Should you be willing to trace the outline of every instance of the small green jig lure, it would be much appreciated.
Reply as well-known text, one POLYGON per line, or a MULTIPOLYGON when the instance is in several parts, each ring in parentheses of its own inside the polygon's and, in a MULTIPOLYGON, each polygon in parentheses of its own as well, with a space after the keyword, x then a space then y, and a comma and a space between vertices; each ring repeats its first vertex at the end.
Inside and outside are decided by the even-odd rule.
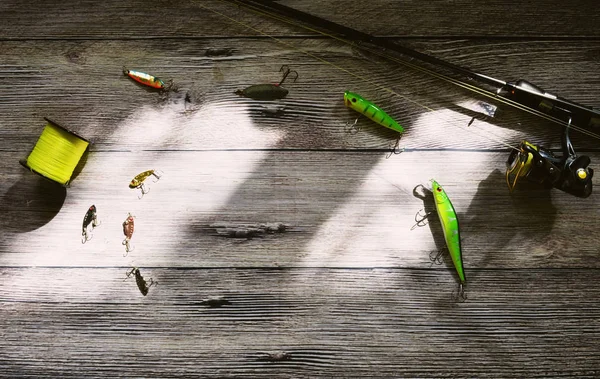
MULTIPOLYGON (((389 115, 377 106, 359 95, 349 91, 344 92, 344 101, 346 106, 364 115, 380 125, 396 131, 400 133, 404 133, 404 128, 400 125, 389 115)), ((353 128, 357 123, 358 117, 352 126, 353 128)))
MULTIPOLYGON (((459 222, 454 208, 443 187, 437 181, 430 179, 431 188, 423 187, 429 190, 433 193, 436 209, 443 231, 446 244, 460 281, 458 295, 459 298, 466 299, 464 288, 466 281, 462 260, 462 253, 459 226, 459 222)), ((419 220, 415 219, 418 225, 430 215, 428 214, 419 220)), ((439 259, 436 256, 435 260, 439 259)))
POLYGON ((280 72, 284 72, 282 79, 278 84, 263 84, 253 85, 241 90, 234 91, 237 95, 257 100, 274 100, 283 98, 287 95, 289 91, 281 86, 290 73, 295 73, 294 83, 298 77, 298 73, 289 69, 288 65, 284 65, 280 68, 280 72))

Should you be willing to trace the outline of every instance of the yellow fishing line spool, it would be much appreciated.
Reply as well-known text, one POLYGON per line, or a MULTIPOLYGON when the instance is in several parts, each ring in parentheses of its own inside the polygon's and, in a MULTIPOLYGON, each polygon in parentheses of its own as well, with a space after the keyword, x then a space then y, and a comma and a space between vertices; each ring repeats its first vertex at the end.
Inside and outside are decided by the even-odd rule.
POLYGON ((68 186, 74 171, 89 146, 90 142, 55 122, 45 117, 47 123, 41 135, 33 149, 26 160, 21 160, 20 163, 30 170, 64 186, 68 186))

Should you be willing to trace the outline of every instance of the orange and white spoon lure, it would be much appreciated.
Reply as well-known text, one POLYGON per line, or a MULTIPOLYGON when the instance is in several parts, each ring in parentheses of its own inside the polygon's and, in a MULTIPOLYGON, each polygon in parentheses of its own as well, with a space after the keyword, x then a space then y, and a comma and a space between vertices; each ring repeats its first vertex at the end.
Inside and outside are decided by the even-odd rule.
POLYGON ((134 80, 144 85, 157 89, 165 89, 165 83, 159 78, 143 72, 133 70, 129 70, 125 68, 123 68, 124 75, 128 76, 134 80))
POLYGON ((128 215, 126 219, 123 223, 123 232, 125 236, 125 238, 122 243, 125 247, 126 252, 123 256, 127 256, 128 252, 132 251, 133 250, 130 245, 130 241, 132 237, 134 230, 134 216, 132 216, 130 212, 128 215))

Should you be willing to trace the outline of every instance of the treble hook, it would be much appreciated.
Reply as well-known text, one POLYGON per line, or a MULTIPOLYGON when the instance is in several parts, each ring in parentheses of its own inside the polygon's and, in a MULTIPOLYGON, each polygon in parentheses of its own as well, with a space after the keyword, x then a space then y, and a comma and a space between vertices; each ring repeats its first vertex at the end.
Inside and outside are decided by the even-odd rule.
POLYGON ((157 179, 152 181, 155 183, 158 182, 164 173, 163 171, 155 170, 154 171, 152 175, 157 179))
POLYGON ((129 241, 129 239, 125 238, 127 239, 123 240, 122 245, 125 245, 126 249, 125 248, 126 252, 123 256, 125 257, 129 254, 128 253, 134 250, 134 248, 131 248, 129 241))
POLYGON ((433 212, 429 212, 424 215, 421 215, 421 211, 423 211, 423 209, 422 209, 418 211, 415 216, 415 220, 416 224, 411 227, 411 230, 413 230, 417 227, 422 227, 428 224, 428 222, 426 223, 423 222, 428 219, 429 215, 433 212))
POLYGON ((281 86, 286 79, 290 73, 295 73, 294 81, 295 83, 298 77, 298 72, 294 70, 290 70, 289 66, 287 65, 282 65, 279 71, 282 72, 284 72, 283 76, 281 80, 277 85, 277 86, 281 86))
POLYGON ((138 195, 138 199, 144 198, 142 197, 149 192, 149 190, 143 183, 140 185, 141 195, 142 196, 138 195))
POLYGON ((444 262, 443 257, 444 254, 446 250, 445 249, 441 249, 438 251, 434 251, 430 252, 429 257, 433 265, 433 263, 440 265, 444 262), (432 254, 436 253, 435 254, 435 255, 432 254))
POLYGON ((393 146, 390 146, 390 150, 388 154, 386 154, 386 159, 390 158, 393 155, 397 155, 403 152, 404 152, 405 149, 403 148, 399 148, 399 143, 402 137, 402 134, 400 134, 395 143, 393 146))
POLYGON ((358 121, 360 118, 360 116, 355 119, 355 121, 351 125, 348 123, 346 123, 345 129, 351 134, 356 134, 361 130, 361 126, 357 126, 358 121))
POLYGON ((91 233, 88 234, 88 232, 87 230, 82 233, 82 244, 86 244, 85 243, 93 238, 93 234, 91 233), (89 239, 88 237, 89 236, 89 239))
POLYGON ((457 302, 464 302, 467 300, 467 296, 465 291, 464 288, 464 284, 462 283, 460 283, 458 289, 457 293, 453 291, 452 295, 452 299, 457 302))

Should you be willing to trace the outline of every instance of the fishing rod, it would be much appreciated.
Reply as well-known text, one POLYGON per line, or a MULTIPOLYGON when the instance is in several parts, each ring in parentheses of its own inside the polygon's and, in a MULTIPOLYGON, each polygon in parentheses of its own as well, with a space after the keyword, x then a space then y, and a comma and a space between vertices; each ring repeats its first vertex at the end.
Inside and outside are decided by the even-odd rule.
MULTIPOLYGON (((298 22, 309 25, 319 31, 324 29, 333 34, 320 33, 333 37, 340 36, 349 41, 354 42, 356 47, 375 52, 364 46, 364 43, 378 47, 384 51, 399 53, 419 60, 423 62, 447 69, 457 74, 461 74, 470 80, 494 87, 496 91, 490 91, 482 87, 476 88, 471 84, 431 70, 421 66, 417 68, 434 76, 480 93, 496 99, 501 98, 508 104, 559 124, 565 126, 570 118, 570 128, 577 130, 583 128, 600 131, 600 111, 550 93, 536 85, 523 79, 518 80, 514 83, 505 81, 486 75, 398 44, 390 39, 377 37, 371 35, 305 12, 278 3, 272 0, 229 0, 234 3, 258 10, 271 16, 284 17, 293 22, 298 22)), ((597 137, 594 133, 584 133, 597 137)), ((384 57, 390 57, 383 54, 378 54, 384 57)))
MULTIPOLYGON (((594 138, 600 139, 599 135, 590 130, 600 128, 600 113, 594 109, 549 93, 537 86, 523 79, 511 83, 488 76, 397 44, 389 39, 376 37, 284 5, 271 0, 225 0, 231 3, 244 7, 258 14, 326 36, 440 79, 563 126, 563 134, 561 139, 562 155, 556 156, 552 151, 523 140, 518 149, 504 143, 514 149, 507 160, 506 180, 511 193, 521 178, 548 188, 553 187, 579 197, 585 198, 591 195, 592 187, 593 169, 589 167, 591 160, 587 155, 578 156, 573 148, 569 135, 569 130, 575 130, 594 138), (390 55, 390 51, 417 59, 427 64, 437 66, 438 70, 430 69, 390 55), (480 87, 439 72, 439 68, 443 68, 466 77, 470 81, 479 81, 480 87), (494 87, 494 92, 483 87, 483 85, 494 87)), ((310 56, 330 64, 343 71, 356 77, 357 75, 303 50, 310 56)), ((244 24, 213 10, 212 11, 240 24, 244 24)), ((279 42, 288 45, 275 37, 269 36, 279 42)))

